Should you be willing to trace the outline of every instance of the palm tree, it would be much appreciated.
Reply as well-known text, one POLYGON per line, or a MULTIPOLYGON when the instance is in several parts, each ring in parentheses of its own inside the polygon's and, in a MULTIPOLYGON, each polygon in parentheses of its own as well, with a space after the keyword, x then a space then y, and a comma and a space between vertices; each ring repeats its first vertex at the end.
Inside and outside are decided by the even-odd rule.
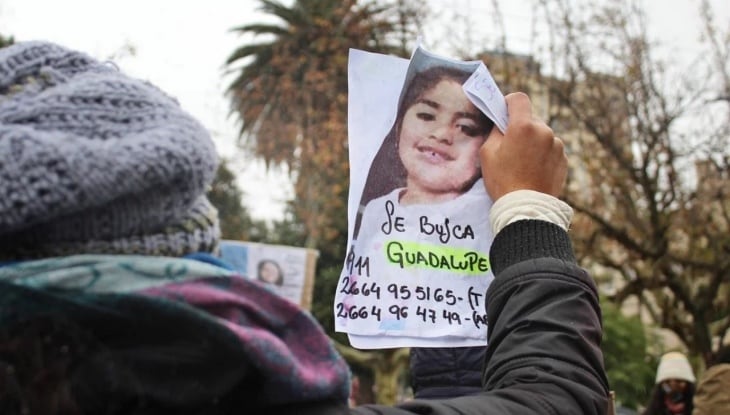
MULTIPOLYGON (((227 60, 227 67, 237 75, 227 90, 234 111, 241 121, 240 144, 254 155, 263 159, 269 165, 283 165, 290 171, 294 180, 295 196, 289 207, 295 222, 301 223, 304 233, 304 246, 320 250, 313 311, 319 321, 329 321, 333 297, 345 253, 347 222, 348 163, 346 122, 347 118, 347 62, 349 48, 402 55, 407 55, 405 38, 415 39, 420 13, 416 3, 408 0, 393 0, 395 5, 358 4, 357 0, 295 0, 290 8, 272 0, 260 0, 261 10, 277 19, 278 23, 243 25, 232 30, 243 35, 252 36, 254 40, 236 49, 227 60)), ((375 352, 357 354, 342 345, 352 360, 384 362, 372 368, 379 380, 394 379, 390 374, 403 367, 402 360, 383 360, 389 353, 375 352)), ((384 403, 391 403, 395 395, 387 393, 394 388, 383 384, 378 399, 384 403)))
POLYGON ((388 53, 403 52, 394 40, 394 29, 400 25, 401 9, 369 3, 360 5, 356 0, 296 0, 289 8, 274 0, 260 0, 261 10, 277 19, 278 23, 256 23, 233 28, 235 32, 253 37, 254 41, 245 44, 235 50, 226 62, 229 70, 238 74, 227 90, 234 111, 241 121, 240 144, 254 155, 262 158, 269 165, 282 165, 290 171, 295 184, 296 202, 293 211, 305 225, 308 247, 316 247, 323 237, 341 239, 342 235, 332 229, 333 211, 345 212, 347 187, 346 98, 348 48, 355 48, 388 53))

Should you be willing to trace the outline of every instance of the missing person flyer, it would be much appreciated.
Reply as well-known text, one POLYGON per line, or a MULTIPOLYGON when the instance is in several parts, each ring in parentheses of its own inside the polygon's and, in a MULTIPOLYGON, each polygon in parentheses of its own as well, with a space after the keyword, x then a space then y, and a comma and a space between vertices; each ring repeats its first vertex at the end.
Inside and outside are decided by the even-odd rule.
POLYGON ((507 120, 504 99, 484 64, 479 61, 464 62, 437 56, 418 46, 410 60, 356 50, 350 50, 348 120, 351 180, 348 211, 348 251, 337 287, 334 305, 335 330, 348 333, 352 346, 360 348, 467 346, 485 345, 487 334, 485 293, 493 277, 487 255, 493 238, 488 218, 492 202, 483 185, 479 160, 479 149, 494 126, 504 132, 507 120))

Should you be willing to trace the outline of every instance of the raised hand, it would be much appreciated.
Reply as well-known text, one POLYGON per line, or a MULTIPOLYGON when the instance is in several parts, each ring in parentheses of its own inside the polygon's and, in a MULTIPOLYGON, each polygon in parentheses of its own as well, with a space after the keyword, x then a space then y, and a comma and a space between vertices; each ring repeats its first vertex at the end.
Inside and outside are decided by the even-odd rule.
POLYGON ((506 96, 509 121, 505 135, 495 127, 480 149, 481 170, 486 188, 491 197, 495 201, 505 194, 517 190, 532 190, 558 197, 562 191, 567 174, 567 159, 562 141, 554 135, 552 129, 543 122, 533 116, 530 98, 525 93, 514 93, 506 96))

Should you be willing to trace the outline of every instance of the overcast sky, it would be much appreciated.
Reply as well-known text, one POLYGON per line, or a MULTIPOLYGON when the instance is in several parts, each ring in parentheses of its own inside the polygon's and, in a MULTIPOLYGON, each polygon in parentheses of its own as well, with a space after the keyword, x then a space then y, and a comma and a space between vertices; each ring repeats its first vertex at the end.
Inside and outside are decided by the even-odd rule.
MULTIPOLYGON (((221 156, 232 157, 236 151, 233 142, 236 132, 235 120, 228 116, 228 105, 222 94, 229 79, 223 79, 223 64, 227 56, 244 41, 228 30, 236 26, 265 19, 257 10, 258 0, 132 0, 118 1, 84 0, 0 0, 0 34, 14 36, 17 41, 37 39, 45 39, 86 52, 100 59, 112 58, 128 74, 149 80, 177 98, 183 107, 199 119, 211 130, 221 156)), ((690 53, 696 45, 698 31, 697 0, 645 0, 650 20, 650 33, 673 46, 672 51, 690 53)), ((482 30, 471 39, 478 40, 487 36, 492 19, 488 17, 490 0, 430 0, 423 3, 442 10, 443 24, 435 23, 424 36, 427 46, 437 53, 449 54, 449 44, 437 34, 451 24, 448 29, 457 32, 466 25, 482 30)), ((241 185, 246 195, 245 202, 256 218, 275 218, 280 216, 282 201, 291 195, 284 177, 274 174, 266 174, 261 166, 245 160, 235 166, 241 185)), ((530 53, 530 0, 511 0, 501 2, 508 32, 508 46, 524 53, 530 53)), ((719 13, 718 19, 727 27, 730 17, 730 2, 726 0, 712 0, 719 13)))

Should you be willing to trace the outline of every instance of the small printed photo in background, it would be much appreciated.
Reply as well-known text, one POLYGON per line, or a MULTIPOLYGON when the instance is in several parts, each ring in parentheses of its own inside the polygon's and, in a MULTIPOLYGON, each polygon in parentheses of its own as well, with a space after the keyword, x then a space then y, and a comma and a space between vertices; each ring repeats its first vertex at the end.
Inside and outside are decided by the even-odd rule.
POLYGON ((221 257, 244 277, 261 282, 283 297, 308 309, 311 304, 311 294, 314 281, 314 273, 318 251, 310 249, 278 245, 273 245, 240 241, 224 240, 221 244, 221 257))

